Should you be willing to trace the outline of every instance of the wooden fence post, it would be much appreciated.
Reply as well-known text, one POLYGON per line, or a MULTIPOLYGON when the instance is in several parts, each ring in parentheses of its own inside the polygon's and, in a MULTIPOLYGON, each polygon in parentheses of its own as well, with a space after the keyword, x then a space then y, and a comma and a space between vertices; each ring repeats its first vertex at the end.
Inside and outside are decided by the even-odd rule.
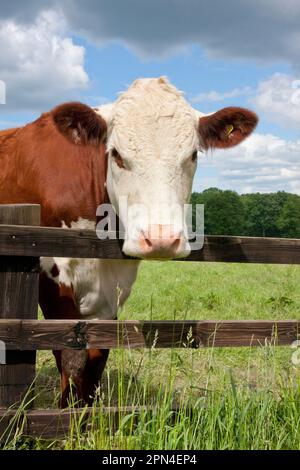
MULTIPOLYGON (((38 286, 39 258, 33 257, 7 256, 0 256, 0 318, 5 319, 37 319, 38 305, 38 286)), ((34 379, 35 375, 35 363, 36 355, 35 351, 7 351, 6 356, 5 365, 0 365, 0 407, 9 407, 23 399, 28 391, 28 388, 34 379)), ((32 205, 26 204, 19 204, 17 205, 0 205, 0 224, 27 225, 40 225, 40 206, 36 204, 32 205)))

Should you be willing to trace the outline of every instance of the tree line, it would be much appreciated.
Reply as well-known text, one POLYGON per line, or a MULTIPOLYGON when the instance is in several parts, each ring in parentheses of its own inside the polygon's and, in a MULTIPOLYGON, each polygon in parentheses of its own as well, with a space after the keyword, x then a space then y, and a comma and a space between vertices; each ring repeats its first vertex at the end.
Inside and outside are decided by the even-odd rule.
POLYGON ((218 235, 239 235, 263 237, 273 237, 300 238, 300 196, 282 191, 274 193, 262 193, 244 194, 240 195, 234 191, 228 190, 221 190, 217 188, 210 188, 199 193, 194 191, 191 196, 191 201, 195 215, 195 204, 204 204, 204 222, 205 234, 218 235))

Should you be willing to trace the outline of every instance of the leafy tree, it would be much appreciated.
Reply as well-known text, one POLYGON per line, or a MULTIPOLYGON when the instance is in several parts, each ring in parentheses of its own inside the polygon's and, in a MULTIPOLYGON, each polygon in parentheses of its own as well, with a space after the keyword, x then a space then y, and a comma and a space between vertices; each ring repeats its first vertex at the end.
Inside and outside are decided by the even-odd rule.
POLYGON ((245 220, 245 212, 244 207, 239 195, 235 192, 229 190, 223 191, 216 188, 211 188, 200 193, 193 193, 191 200, 195 205, 197 203, 204 204, 204 218, 205 232, 206 234, 227 235, 240 235, 243 233, 245 220))
POLYGON ((277 225, 282 237, 291 238, 300 238, 300 197, 296 195, 289 195, 289 196, 285 203, 279 216, 277 221, 277 225))
POLYGON ((195 204, 204 204, 205 222, 205 234, 262 236, 271 237, 285 237, 300 238, 300 196, 282 191, 265 194, 259 193, 239 195, 233 191, 224 191, 217 188, 210 188, 200 193, 193 193, 191 199, 195 216, 195 204))
POLYGON ((250 236, 275 237, 280 237, 280 231, 277 224, 277 220, 284 204, 289 197, 288 193, 282 192, 276 192, 278 193, 260 194, 262 193, 247 194, 240 196, 244 204, 246 215, 245 234, 250 236))

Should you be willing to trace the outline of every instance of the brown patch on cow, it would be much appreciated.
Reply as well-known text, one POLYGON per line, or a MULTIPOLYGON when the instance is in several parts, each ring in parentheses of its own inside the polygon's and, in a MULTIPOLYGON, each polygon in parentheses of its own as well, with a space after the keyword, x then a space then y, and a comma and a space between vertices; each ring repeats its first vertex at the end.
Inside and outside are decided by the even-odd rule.
POLYGON ((95 393, 99 385, 109 354, 109 350, 91 349, 89 350, 70 350, 54 351, 55 356, 58 368, 61 374, 61 398, 60 405, 63 409, 69 405, 71 393, 77 405, 81 406, 84 404, 92 405, 95 398, 95 393))
POLYGON ((58 268, 57 263, 56 265, 55 263, 51 269, 50 274, 51 272, 52 277, 58 277, 60 272, 58 268))
POLYGON ((75 102, 71 102, 60 105, 51 111, 51 115, 59 131, 71 141, 76 144, 90 144, 97 145, 102 141, 103 141, 106 135, 107 127, 105 121, 91 108, 81 103, 75 102))
MULTIPOLYGON (((76 145, 64 136, 59 130, 52 117, 51 113, 45 113, 35 121, 21 128, 8 130, 0 132, 0 204, 36 203, 41 205, 41 225, 60 227, 62 219, 68 226, 80 217, 90 220, 96 220, 96 210, 98 206, 108 199, 105 185, 107 166, 106 150, 104 142, 94 145, 90 143, 83 145, 76 145)), ((90 113, 98 118, 96 114, 88 108, 90 113)), ((93 136, 93 132, 86 131, 89 136, 93 136)), ((80 126, 84 126, 84 119, 80 126)))
POLYGON ((99 386, 102 375, 108 358, 109 353, 109 349, 88 349, 88 359, 86 365, 82 383, 82 393, 81 398, 91 406, 94 400, 96 391, 99 386))
MULTIPOLYGON (((96 210, 99 205, 109 200, 105 186, 107 163, 105 142, 106 124, 92 109, 79 103, 57 106, 52 112, 44 113, 35 121, 19 128, 0 131, 0 204, 36 203, 41 205, 41 226, 60 227, 62 222, 69 226, 80 217, 96 221, 96 210)), ((70 391, 68 370, 64 370, 69 353, 73 357, 73 366, 79 365, 79 373, 75 379, 77 396, 89 402, 99 381, 107 359, 108 351, 87 353, 86 364, 82 371, 83 364, 76 360, 75 355, 81 356, 81 352, 72 350, 64 357, 64 369, 62 366, 63 351, 53 351, 61 377, 62 406, 66 406, 70 391)), ((72 286, 59 284, 44 272, 40 273, 39 295, 40 306, 46 319, 82 319, 77 304, 72 286)), ((59 271, 53 266, 51 273, 53 277, 57 277, 59 271)))
POLYGON ((10 129, 1 130, 0 133, 0 144, 1 146, 7 143, 14 138, 20 129, 21 128, 12 128, 10 129))
POLYGON ((199 131, 201 138, 201 143, 205 150, 212 148, 225 148, 234 146, 238 144, 252 133, 258 122, 258 116, 253 112, 245 108, 233 107, 228 107, 222 109, 211 115, 202 117, 199 120, 199 131))
POLYGON ((68 376, 70 378, 75 381, 83 374, 86 364, 88 356, 88 350, 71 350, 65 349, 67 350, 62 350, 61 363, 62 368, 68 376))
POLYGON ((45 319, 82 319, 78 309, 72 286, 67 286, 63 284, 57 284, 53 279, 49 278, 45 272, 42 272, 39 277, 39 303, 44 315, 45 319))

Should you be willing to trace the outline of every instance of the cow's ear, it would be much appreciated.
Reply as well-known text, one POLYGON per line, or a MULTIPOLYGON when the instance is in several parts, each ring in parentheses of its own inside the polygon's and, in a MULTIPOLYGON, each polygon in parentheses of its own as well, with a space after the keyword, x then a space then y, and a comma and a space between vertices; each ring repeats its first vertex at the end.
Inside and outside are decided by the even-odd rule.
POLYGON ((256 126, 258 121, 258 118, 256 114, 248 109, 236 107, 227 107, 207 116, 200 117, 199 122, 199 131, 201 139, 201 143, 204 149, 215 148, 226 148, 234 146, 238 144, 252 133, 256 126))
POLYGON ((105 139, 107 127, 104 119, 100 116, 90 107, 81 103, 75 102, 67 103, 60 105, 54 109, 51 113, 54 122, 58 130, 69 140, 75 144, 92 144, 96 145, 105 139))

